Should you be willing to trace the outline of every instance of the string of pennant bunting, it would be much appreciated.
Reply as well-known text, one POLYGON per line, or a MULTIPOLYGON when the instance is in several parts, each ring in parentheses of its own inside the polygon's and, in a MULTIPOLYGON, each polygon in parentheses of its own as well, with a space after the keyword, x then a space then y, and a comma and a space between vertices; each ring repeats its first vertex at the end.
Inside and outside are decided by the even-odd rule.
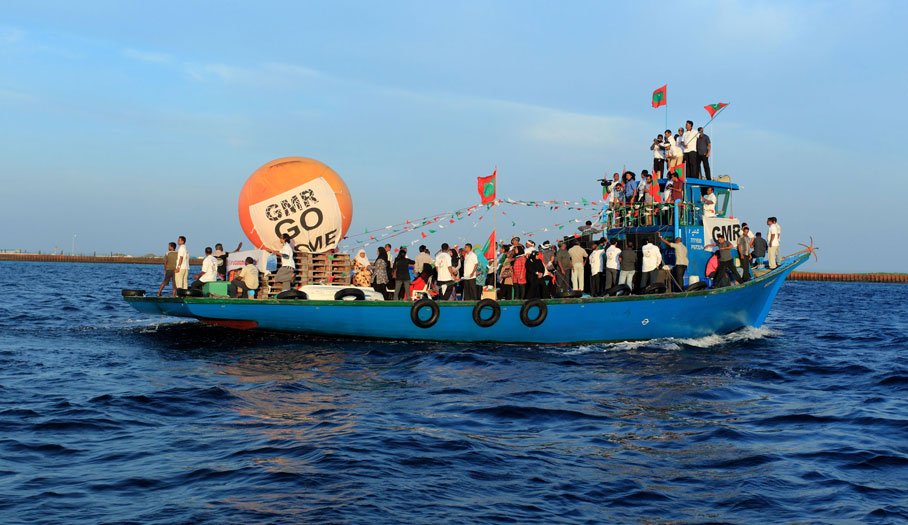
MULTIPOLYGON (((486 217, 486 213, 494 206, 505 204, 524 207, 545 208, 551 211, 559 210, 595 211, 583 219, 576 218, 525 231, 515 232, 511 235, 530 238, 541 233, 562 231, 567 226, 584 222, 587 218, 598 222, 602 215, 601 207, 604 203, 582 199, 578 201, 548 199, 537 201, 509 199, 499 199, 486 205, 476 205, 408 220, 380 228, 366 229, 363 233, 347 236, 344 243, 338 247, 343 251, 348 251, 356 247, 364 248, 374 244, 383 244, 393 239, 402 237, 408 234, 419 235, 400 244, 412 246, 450 226, 468 218, 472 220, 472 228, 478 227, 486 217)), ((511 226, 516 227, 518 222, 511 220, 511 226)), ((501 211, 502 216, 507 216, 507 212, 501 211)), ((464 237, 458 239, 463 242, 464 237)))

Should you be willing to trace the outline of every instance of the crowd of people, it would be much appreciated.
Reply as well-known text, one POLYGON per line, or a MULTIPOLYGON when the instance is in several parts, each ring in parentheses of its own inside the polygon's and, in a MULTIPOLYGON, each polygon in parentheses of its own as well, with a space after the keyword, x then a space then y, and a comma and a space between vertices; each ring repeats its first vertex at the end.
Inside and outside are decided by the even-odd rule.
MULTIPOLYGON (((388 300, 411 300, 426 295, 438 300, 476 300, 486 297, 502 300, 606 295, 620 285, 628 286, 629 291, 643 293, 662 282, 675 291, 682 290, 689 263, 688 250, 681 238, 668 239, 658 235, 659 241, 672 256, 673 264, 669 266, 663 258, 663 249, 646 239, 638 249, 633 242, 606 238, 592 239, 592 235, 599 232, 589 222, 580 228, 581 234, 556 244, 546 241, 538 245, 532 240, 523 241, 517 236, 508 243, 497 246, 497 255, 491 260, 479 259, 471 243, 460 247, 443 243, 433 256, 426 245, 420 245, 415 259, 408 257, 406 247, 400 247, 395 257, 390 244, 378 247, 372 261, 361 248, 353 260, 353 286, 373 287, 388 300)), ((746 224, 735 246, 718 234, 716 244, 706 246, 717 249, 707 268, 707 275, 716 287, 749 280, 753 267, 768 263, 770 268, 777 267, 777 250, 768 249, 779 244, 781 230, 775 218, 769 218, 770 238, 768 244, 759 232, 752 234, 746 224), (737 248, 741 271, 734 266, 732 248, 737 248)))
MULTIPOLYGON (((656 235, 675 263, 668 267, 661 248, 647 239, 637 248, 632 241, 593 237, 600 232, 588 220, 576 237, 566 239, 557 244, 547 241, 537 245, 532 239, 522 242, 519 236, 499 245, 491 261, 479 256, 469 242, 462 247, 443 243, 433 256, 426 245, 421 245, 415 258, 410 259, 406 246, 394 251, 390 244, 378 247, 372 261, 361 248, 352 261, 352 286, 373 288, 387 300, 408 300, 428 295, 438 300, 477 300, 484 297, 500 299, 525 299, 606 295, 622 284, 631 292, 645 292, 661 282, 676 291, 682 290, 689 262, 688 251, 681 238, 669 239, 656 235)), ((743 224, 735 245, 718 233, 715 242, 704 246, 716 249, 706 266, 705 274, 717 287, 749 281, 753 268, 766 266, 771 270, 778 265, 781 228, 776 217, 770 217, 768 239, 743 224), (733 249, 737 251, 741 271, 734 264, 733 249)), ((185 237, 181 235, 176 242, 170 242, 163 260, 164 278, 158 290, 159 298, 169 283, 174 297, 179 289, 188 289, 189 295, 200 295, 205 283, 227 280, 227 253, 221 244, 205 248, 200 272, 188 284, 190 260, 185 237)), ((260 272, 253 257, 246 257, 244 266, 230 279, 229 296, 244 297, 260 288, 260 272)), ((289 289, 295 274, 294 247, 291 238, 285 234, 281 250, 268 250, 282 260, 272 279, 282 292, 289 289)), ((234 251, 241 250, 241 242, 234 251)))
POLYGON ((610 227, 652 225, 661 212, 664 223, 669 219, 672 207, 676 201, 682 201, 682 207, 690 206, 690 211, 696 211, 703 217, 714 217, 716 213, 716 199, 711 188, 703 189, 698 203, 684 203, 684 181, 688 179, 701 179, 712 180, 709 158, 712 152, 710 139, 701 126, 695 132, 693 122, 688 120, 683 128, 679 128, 675 134, 668 130, 654 138, 650 148, 653 155, 652 173, 647 168, 640 171, 640 181, 634 171, 626 171, 622 174, 614 173, 611 179, 600 179, 601 184, 607 188, 607 221, 610 227), (683 165, 685 169, 682 177, 676 168, 683 165), (661 186, 659 182, 663 178, 667 181, 661 186))
MULTIPOLYGON (((363 248, 352 260, 352 285, 360 287, 371 287, 387 300, 407 300, 427 295, 440 300, 477 300, 483 297, 502 299, 525 299, 576 296, 583 293, 600 297, 620 286, 642 292, 667 281, 670 288, 681 291, 689 262, 687 250, 681 238, 644 240, 641 246, 635 247, 634 242, 592 237, 601 232, 588 220, 576 238, 568 238, 557 245, 547 241, 538 246, 532 239, 522 243, 519 237, 497 247, 497 254, 491 260, 478 256, 470 242, 461 247, 443 243, 433 256, 425 245, 419 246, 417 255, 411 259, 405 246, 394 250, 389 243, 377 248, 374 259, 370 260, 363 248), (667 273, 662 249, 654 243, 664 244, 674 263, 667 273)), ((660 213, 669 221, 670 207, 677 201, 698 211, 704 218, 715 217, 717 201, 712 187, 703 188, 697 204, 684 202, 684 182, 675 167, 685 165, 685 178, 712 180, 709 159, 712 150, 709 136, 690 120, 674 134, 668 130, 654 138, 650 148, 653 153, 653 171, 642 170, 639 182, 634 172, 614 173, 611 180, 599 179, 608 192, 605 222, 606 227, 653 225, 660 213), (668 177, 663 187, 658 186, 663 175, 668 177), (660 207, 658 201, 669 203, 660 207)), ((778 265, 781 230, 776 217, 769 217, 768 240, 742 224, 742 233, 734 245, 720 234, 706 248, 716 249, 706 267, 706 276, 717 286, 749 281, 752 268, 766 263, 771 270, 778 265), (736 250, 742 271, 736 270, 732 250, 736 250)), ((206 248, 201 270, 189 286, 189 259, 185 237, 181 236, 176 243, 170 243, 164 259, 165 274, 157 295, 170 283, 173 295, 181 288, 199 293, 205 283, 226 279, 227 255, 221 244, 206 248)), ((294 245, 289 235, 283 234, 281 250, 268 250, 282 261, 271 279, 283 292, 289 289, 295 274, 294 245)), ((247 258, 245 266, 230 280, 229 295, 243 297, 259 288, 260 276, 255 259, 247 258)))

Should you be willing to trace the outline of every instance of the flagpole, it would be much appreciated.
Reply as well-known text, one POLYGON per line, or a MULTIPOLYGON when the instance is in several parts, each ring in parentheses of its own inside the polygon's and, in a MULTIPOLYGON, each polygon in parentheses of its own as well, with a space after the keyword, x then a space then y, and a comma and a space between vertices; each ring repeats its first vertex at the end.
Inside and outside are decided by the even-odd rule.
POLYGON ((498 300, 498 260, 497 237, 497 210, 498 206, 497 191, 498 187, 497 180, 497 164, 493 173, 496 173, 495 188, 495 199, 493 202, 494 207, 493 214, 493 255, 495 259, 494 284, 495 299, 498 300))

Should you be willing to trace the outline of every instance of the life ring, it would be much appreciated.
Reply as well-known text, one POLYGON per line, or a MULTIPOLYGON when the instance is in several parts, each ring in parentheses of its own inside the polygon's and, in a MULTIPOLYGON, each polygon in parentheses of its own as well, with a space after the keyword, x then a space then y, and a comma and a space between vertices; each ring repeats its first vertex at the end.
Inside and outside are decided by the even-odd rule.
POLYGON ((484 328, 492 326, 500 319, 501 309, 497 301, 487 298, 477 302, 474 306, 472 314, 474 322, 479 326, 484 328), (482 310, 486 308, 492 308, 492 313, 491 317, 484 319, 481 314, 482 310))
POLYGON ((545 320, 547 316, 547 305, 539 299, 532 299, 525 302, 522 306, 520 312, 520 319, 522 323, 528 327, 535 327, 541 325, 545 320), (533 308, 537 308, 539 312, 537 316, 531 319, 529 316, 529 311, 533 308))
POLYGON ((642 295, 660 294, 664 294, 667 289, 664 283, 652 283, 643 290, 642 295))
POLYGON ((276 299, 285 300, 307 300, 308 296, 306 292, 299 290, 294 290, 290 290, 282 291, 275 296, 276 299))
POLYGON ((703 290, 707 288, 707 283, 703 281, 700 281, 689 284, 685 291, 690 292, 694 291, 703 290))
POLYGON ((365 294, 362 290, 355 288, 346 288, 338 291, 334 296, 334 300, 338 301, 348 299, 346 298, 351 298, 356 301, 362 301, 366 300, 365 294))
POLYGON ((608 289, 605 293, 608 296, 623 296, 630 295, 632 290, 628 285, 624 284, 620 284, 608 289))
POLYGON ((423 298, 414 303, 411 309, 411 320, 417 327, 424 328, 430 328, 436 324, 440 315, 440 311, 436 302, 428 298, 423 298), (422 319, 419 314, 422 309, 427 307, 431 310, 431 314, 428 319, 422 319))

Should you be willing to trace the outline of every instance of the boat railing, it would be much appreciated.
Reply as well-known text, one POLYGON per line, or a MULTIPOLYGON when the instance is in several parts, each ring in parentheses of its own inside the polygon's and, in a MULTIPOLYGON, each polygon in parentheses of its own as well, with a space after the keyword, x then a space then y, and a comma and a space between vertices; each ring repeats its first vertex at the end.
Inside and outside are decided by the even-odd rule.
POLYGON ((702 202, 685 202, 679 201, 675 203, 651 203, 615 204, 611 205, 604 210, 602 216, 602 222, 607 229, 619 228, 628 228, 652 226, 675 226, 675 212, 677 207, 679 226, 699 226, 703 224, 704 213, 702 202))

